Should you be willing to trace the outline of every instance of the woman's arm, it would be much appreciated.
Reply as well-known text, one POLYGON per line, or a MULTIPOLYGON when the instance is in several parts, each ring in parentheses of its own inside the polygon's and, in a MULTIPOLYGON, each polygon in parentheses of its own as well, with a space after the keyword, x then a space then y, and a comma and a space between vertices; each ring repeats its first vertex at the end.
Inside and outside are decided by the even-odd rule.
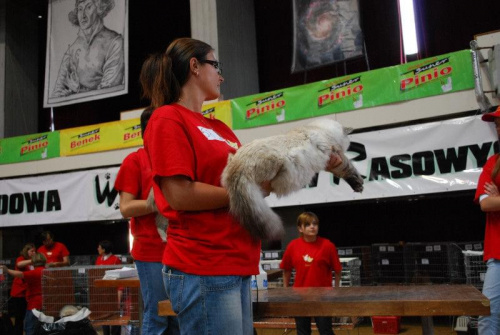
POLYGON ((32 260, 30 259, 25 259, 27 260, 23 260, 16 263, 17 268, 20 268, 21 269, 26 267, 27 266, 32 264, 32 260))
POLYGON ((500 193, 497 186, 493 183, 488 182, 485 184, 485 188, 484 192, 489 196, 480 201, 480 204, 481 210, 485 212, 500 211, 500 193))
POLYGON ((63 256, 63 261, 59 262, 57 262, 47 263, 46 266, 47 268, 56 267, 63 267, 68 266, 70 265, 69 256, 63 256))
POLYGON ((135 217, 141 216, 153 213, 153 209, 147 206, 147 201, 145 200, 137 199, 135 195, 121 190, 120 195, 120 212, 124 218, 135 217))
POLYGON ((193 181, 185 176, 174 176, 170 177, 161 177, 160 182, 161 189, 167 201, 174 210, 181 211, 195 211, 212 210, 227 207, 229 204, 229 197, 227 191, 222 187, 214 186, 209 184, 193 181))
POLYGON ((340 287, 341 275, 342 272, 340 271, 335 271, 335 287, 340 287))
POLYGON ((17 270, 13 270, 9 269, 4 265, 1 265, 0 268, 2 269, 3 273, 7 273, 12 276, 14 277, 23 278, 24 276, 23 272, 17 270))

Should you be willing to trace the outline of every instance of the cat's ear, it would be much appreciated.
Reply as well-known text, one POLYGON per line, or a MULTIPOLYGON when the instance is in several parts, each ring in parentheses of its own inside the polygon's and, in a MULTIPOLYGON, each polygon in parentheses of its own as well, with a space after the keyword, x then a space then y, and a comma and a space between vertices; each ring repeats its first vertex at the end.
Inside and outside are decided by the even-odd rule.
POLYGON ((350 127, 345 127, 343 128, 344 134, 345 135, 349 135, 354 129, 350 127))

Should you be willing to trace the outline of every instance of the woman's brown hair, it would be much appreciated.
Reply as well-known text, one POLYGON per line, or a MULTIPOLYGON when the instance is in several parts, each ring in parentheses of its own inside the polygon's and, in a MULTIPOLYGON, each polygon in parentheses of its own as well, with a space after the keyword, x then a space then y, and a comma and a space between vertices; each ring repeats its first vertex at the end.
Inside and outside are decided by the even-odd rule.
POLYGON ((212 47, 204 42, 190 38, 181 38, 173 41, 164 53, 158 53, 150 55, 143 64, 140 75, 140 81, 143 93, 143 97, 149 99, 153 110, 161 106, 173 103, 179 100, 182 86, 187 82, 190 74, 190 61, 193 57, 201 61, 205 60, 208 53, 214 50, 212 47))
POLYGON ((495 179, 498 174, 500 170, 500 154, 497 154, 496 158, 496 162, 492 171, 492 179, 495 179))
POLYGON ((29 257, 28 252, 31 248, 32 249, 36 250, 35 244, 31 243, 26 243, 20 253, 20 255, 24 257, 26 259, 30 259, 30 255, 29 257))

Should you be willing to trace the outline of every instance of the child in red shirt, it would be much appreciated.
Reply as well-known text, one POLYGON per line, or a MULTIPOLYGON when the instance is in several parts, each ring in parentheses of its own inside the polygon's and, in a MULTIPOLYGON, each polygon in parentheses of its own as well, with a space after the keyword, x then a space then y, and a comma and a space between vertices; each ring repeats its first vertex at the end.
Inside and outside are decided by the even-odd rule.
MULTIPOLYGON (((26 297, 26 284, 22 278, 15 277, 12 283, 9 302, 9 315, 15 319, 14 327, 14 335, 23 335, 23 323, 27 305, 25 295, 26 297)), ((26 260, 30 260, 36 250, 34 243, 27 243, 20 252, 20 256, 16 259, 15 270, 22 271, 22 272, 34 269, 32 265, 27 265, 20 267, 20 264, 24 264, 27 262, 21 263, 26 260)))
POLYGON ((8 269, 5 265, 1 266, 3 273, 7 273, 14 277, 23 279, 26 284, 26 291, 27 309, 24 322, 24 328, 27 335, 34 335, 36 329, 37 319, 32 312, 33 309, 41 310, 42 306, 42 273, 45 267, 46 261, 45 255, 41 253, 35 252, 31 259, 19 262, 21 268, 22 267, 31 264, 35 269, 23 272, 21 271, 8 269))
MULTIPOLYGON (((300 214, 297 220, 297 225, 300 235, 300 237, 290 242, 285 252, 280 266, 284 271, 283 279, 285 288, 289 286, 292 269, 296 271, 294 283, 294 287, 332 287, 332 270, 335 271, 335 286, 339 287, 342 268, 335 245, 327 239, 318 236, 319 220, 317 216, 311 212, 305 212, 300 214)), ((332 324, 332 317, 314 317, 316 324, 321 335, 333 335, 332 324)), ((311 334, 311 317, 296 317, 297 334, 311 334)))

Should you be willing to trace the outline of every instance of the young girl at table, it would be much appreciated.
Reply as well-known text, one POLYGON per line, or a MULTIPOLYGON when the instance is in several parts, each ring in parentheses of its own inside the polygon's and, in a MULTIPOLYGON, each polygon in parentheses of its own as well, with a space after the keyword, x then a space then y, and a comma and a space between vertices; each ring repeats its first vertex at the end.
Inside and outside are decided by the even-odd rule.
MULTIPOLYGON (((290 242, 286 249, 281 263, 280 268, 284 270, 283 276, 284 286, 288 288, 292 271, 295 268, 295 278, 293 287, 331 287, 333 278, 332 271, 335 271, 335 287, 339 287, 342 268, 335 245, 327 239, 318 236, 319 224, 319 219, 313 212, 304 212, 297 217, 297 226, 300 237, 290 242)), ((332 317, 314 317, 318 330, 321 335, 332 335, 332 317)), ((311 317, 297 317, 295 318, 298 335, 311 335, 311 317)))

